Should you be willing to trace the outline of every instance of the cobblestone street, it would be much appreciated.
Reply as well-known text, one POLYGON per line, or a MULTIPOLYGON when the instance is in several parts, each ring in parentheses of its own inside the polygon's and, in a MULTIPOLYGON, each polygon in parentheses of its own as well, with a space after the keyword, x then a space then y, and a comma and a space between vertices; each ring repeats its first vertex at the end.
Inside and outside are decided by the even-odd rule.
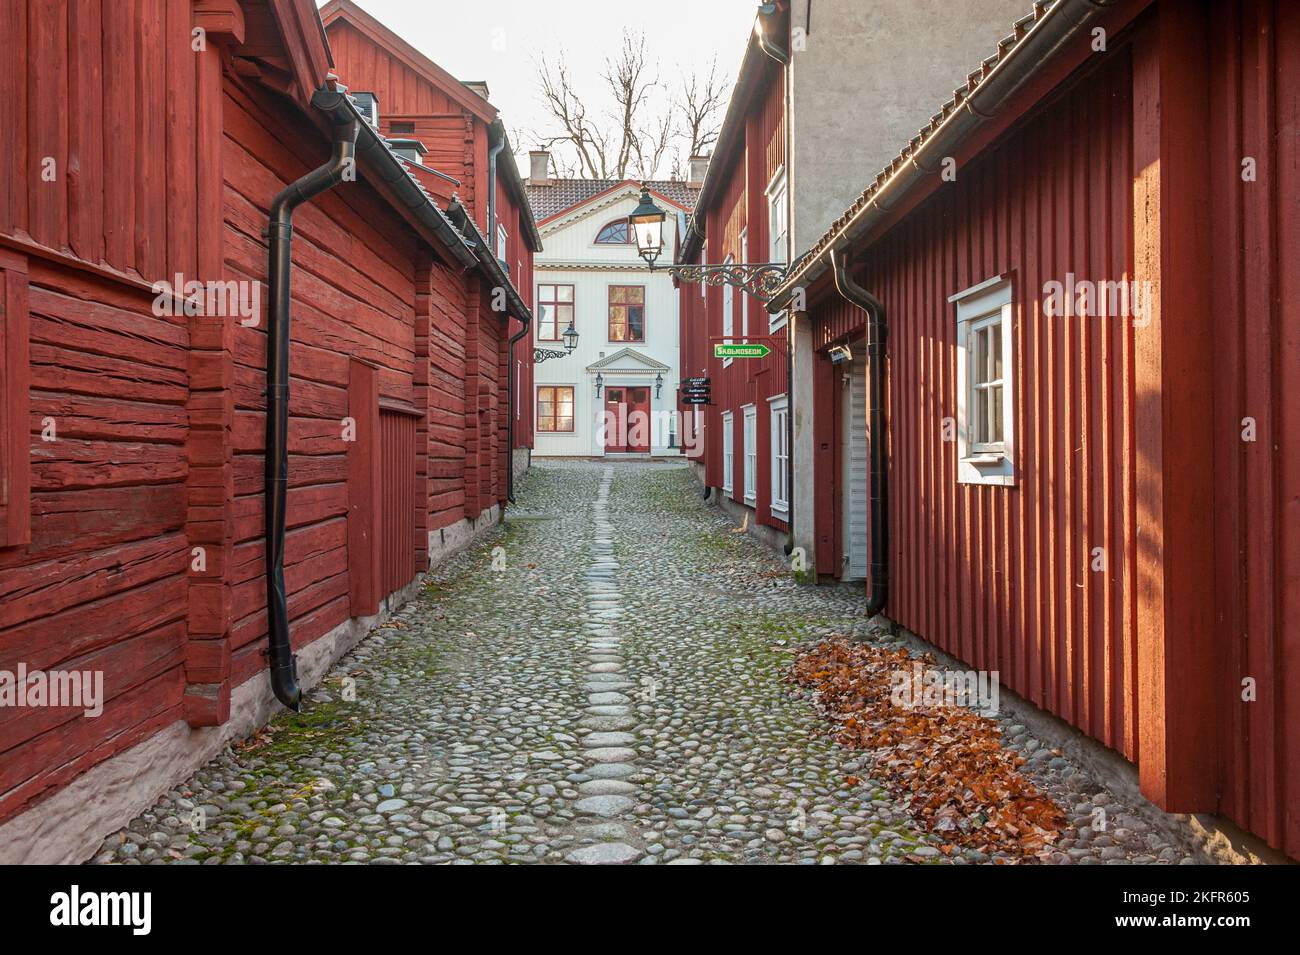
MULTIPOLYGON (((684 466, 663 463, 542 463, 521 479, 505 524, 427 576, 421 594, 347 655, 307 698, 302 714, 283 713, 259 736, 227 751, 104 844, 96 862, 630 863, 635 864, 989 862, 975 851, 945 855, 887 792, 872 783, 869 761, 832 743, 808 696, 785 679, 795 646, 829 635, 867 636, 861 588, 799 586, 781 560, 704 502, 684 466)), ((1054 862, 1183 862, 1183 852, 1083 772, 1004 717, 1005 737, 1030 758, 1027 769, 1073 820, 1051 857, 1054 862), (1090 829, 1099 807, 1110 823, 1104 833, 1090 829)))

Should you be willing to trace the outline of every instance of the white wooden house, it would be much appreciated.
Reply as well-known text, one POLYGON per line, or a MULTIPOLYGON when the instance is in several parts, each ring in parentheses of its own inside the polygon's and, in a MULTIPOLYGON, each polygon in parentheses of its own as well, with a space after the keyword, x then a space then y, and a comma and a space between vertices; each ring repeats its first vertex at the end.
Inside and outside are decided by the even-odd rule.
MULTIPOLYGON (((651 271, 640 257, 627 226, 627 214, 638 204, 641 182, 548 178, 549 154, 535 151, 527 191, 546 251, 534 258, 535 347, 564 353, 563 333, 571 322, 578 334, 576 350, 562 357, 543 357, 535 366, 535 456, 674 455, 682 453, 677 401, 679 378, 679 297, 666 270, 651 271)), ((671 213, 664 232, 665 248, 672 248, 681 218, 691 210, 698 184, 677 181, 647 182, 655 201, 671 213)))

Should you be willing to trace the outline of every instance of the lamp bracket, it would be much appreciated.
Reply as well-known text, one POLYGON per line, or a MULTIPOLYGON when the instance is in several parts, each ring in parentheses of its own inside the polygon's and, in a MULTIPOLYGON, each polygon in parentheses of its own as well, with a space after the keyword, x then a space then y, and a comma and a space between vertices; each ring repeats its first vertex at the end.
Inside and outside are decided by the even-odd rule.
POLYGON ((769 301, 785 279, 787 267, 784 263, 729 263, 725 264, 684 264, 657 268, 651 264, 652 271, 666 271, 680 281, 718 286, 730 285, 763 302, 769 301))
POLYGON ((539 348, 535 347, 533 351, 533 360, 534 364, 539 364, 549 359, 562 358, 567 357, 569 351, 555 349, 539 348))

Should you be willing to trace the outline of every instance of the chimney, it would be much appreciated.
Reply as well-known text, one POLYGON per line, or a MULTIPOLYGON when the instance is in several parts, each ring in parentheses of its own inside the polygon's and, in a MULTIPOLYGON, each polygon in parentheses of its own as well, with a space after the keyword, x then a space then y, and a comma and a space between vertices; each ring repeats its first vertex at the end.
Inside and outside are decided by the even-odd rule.
POLYGON ((698 188, 703 185, 709 162, 710 156, 697 156, 690 157, 689 162, 688 185, 698 188))
POLYGON ((530 170, 529 183, 533 185, 549 185, 550 152, 545 150, 533 150, 529 152, 530 158, 530 170))
POLYGON ((482 81, 462 81, 462 84, 485 100, 489 100, 490 96, 489 88, 486 82, 482 81))

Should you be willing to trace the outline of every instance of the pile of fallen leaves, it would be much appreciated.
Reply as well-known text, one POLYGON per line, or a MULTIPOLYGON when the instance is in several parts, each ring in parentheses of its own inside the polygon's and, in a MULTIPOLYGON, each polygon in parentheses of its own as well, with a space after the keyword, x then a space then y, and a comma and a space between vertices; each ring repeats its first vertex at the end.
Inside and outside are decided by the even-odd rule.
MULTIPOLYGON (((977 849, 989 854, 1004 852, 1015 858, 1046 858, 1066 821, 1066 815, 1019 771, 1026 759, 1002 746, 999 722, 959 705, 896 705, 891 699, 891 674, 911 670, 915 661, 906 650, 848 644, 835 638, 818 644, 799 656, 793 665, 792 680, 815 691, 818 709, 833 725, 833 735, 842 746, 871 751, 874 758, 873 776, 883 781, 923 826, 945 840, 945 855, 957 847, 977 849)), ((922 665, 934 662, 928 657, 920 657, 922 665)))

